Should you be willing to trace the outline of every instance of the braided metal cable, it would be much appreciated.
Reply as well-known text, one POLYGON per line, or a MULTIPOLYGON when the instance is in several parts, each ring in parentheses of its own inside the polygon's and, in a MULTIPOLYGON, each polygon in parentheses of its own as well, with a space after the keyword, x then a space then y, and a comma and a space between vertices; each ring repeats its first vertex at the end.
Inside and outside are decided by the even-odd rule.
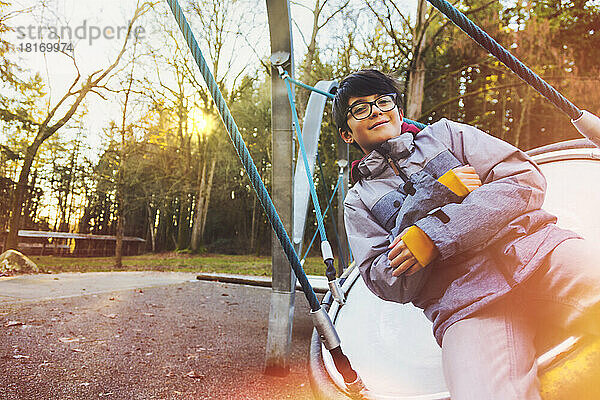
POLYGON ((320 310, 320 304, 301 265, 297 254, 279 216, 254 163, 247 147, 227 106, 223 97, 194 36, 177 0, 167 0, 170 7, 209 89, 232 142, 241 161, 249 177, 255 191, 281 244, 291 266, 313 311, 320 310))
POLYGON ((445 0, 428 0, 431 4, 444 14, 481 46, 497 58, 506 66, 520 77, 524 81, 535 89, 573 120, 579 118, 582 113, 577 107, 530 69, 504 48, 485 32, 471 21, 461 12, 445 0))

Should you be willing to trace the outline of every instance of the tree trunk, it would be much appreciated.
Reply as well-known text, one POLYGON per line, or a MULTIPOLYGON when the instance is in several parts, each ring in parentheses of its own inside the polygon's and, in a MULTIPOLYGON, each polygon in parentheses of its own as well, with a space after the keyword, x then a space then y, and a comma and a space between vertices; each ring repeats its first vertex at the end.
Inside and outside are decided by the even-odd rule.
POLYGON ((191 246, 192 251, 198 252, 200 245, 200 241, 202 226, 202 218, 204 214, 203 210, 204 204, 204 197, 206 178, 206 159, 207 158, 203 157, 203 162, 202 171, 199 177, 198 191, 196 201, 195 208, 195 212, 192 231, 191 246))
POLYGON ((27 148, 23 165, 20 172, 19 177, 13 198, 11 209, 12 211, 9 223, 9 231, 5 241, 4 251, 11 249, 17 249, 18 243, 18 232, 21 227, 21 221, 24 197, 28 184, 29 175, 33 161, 41 143, 38 139, 41 135, 39 132, 32 145, 27 148))
POLYGON ((504 93, 504 94, 505 95, 501 96, 502 101, 501 104, 502 104, 501 111, 501 130, 500 139, 505 140, 506 140, 506 135, 507 131, 505 122, 506 120, 506 100, 508 96, 506 94, 508 93, 504 93))
POLYGON ((156 250, 156 246, 155 223, 155 216, 152 211, 150 207, 151 206, 147 206, 148 218, 148 224, 151 241, 151 247, 153 254, 156 250))
POLYGON ((70 170, 69 185, 69 189, 67 193, 68 199, 67 214, 66 219, 67 231, 70 232, 70 223, 73 212, 73 206, 75 194, 75 165, 77 160, 79 156, 79 151, 80 141, 77 137, 76 147, 72 155, 71 160, 70 170))
POLYGON ((521 148, 521 140, 523 136, 523 132, 525 124, 525 120, 529 109, 530 101, 529 90, 525 87, 525 93, 523 97, 522 96, 523 100, 521 104, 520 116, 518 120, 514 142, 514 147, 521 148))
POLYGON ((118 216, 117 225, 116 239, 115 252, 115 269, 122 269, 122 251, 123 243, 124 227, 124 223, 123 219, 124 219, 122 211, 120 211, 118 216))
POLYGON ((183 193, 180 197, 180 202, 178 223, 177 238, 177 249, 184 249, 188 247, 188 237, 190 210, 190 206, 189 202, 188 193, 183 193))
POLYGON ((202 241, 204 238, 204 233, 207 217, 208 208, 210 200, 212 184, 217 160, 216 157, 212 159, 211 164, 207 185, 206 192, 205 203, 203 209, 202 224, 200 233, 202 241))
POLYGON ((426 10, 427 4, 425 0, 419 0, 417 11, 417 19, 415 27, 413 31, 413 38, 412 49, 413 59, 410 67, 407 97, 406 116, 417 121, 421 116, 424 96, 425 74, 426 70, 425 63, 425 58, 423 52, 426 36, 425 28, 426 14, 426 10))
POLYGON ((251 226, 250 241, 249 250, 251 253, 254 252, 256 240, 256 218, 257 198, 255 194, 253 197, 253 204, 252 213, 251 226))
POLYGON ((422 110, 422 105, 424 97, 425 69, 425 62, 419 53, 412 69, 410 72, 408 93, 407 96, 407 105, 406 116, 417 121, 421 116, 422 110))

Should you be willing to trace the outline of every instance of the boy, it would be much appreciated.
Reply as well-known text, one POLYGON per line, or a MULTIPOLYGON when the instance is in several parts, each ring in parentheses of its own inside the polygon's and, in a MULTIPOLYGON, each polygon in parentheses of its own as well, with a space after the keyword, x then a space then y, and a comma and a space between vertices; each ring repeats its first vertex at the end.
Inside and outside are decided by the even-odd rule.
POLYGON ((345 221, 349 242, 362 277, 371 291, 383 299, 403 303, 411 302, 422 309, 433 324, 434 336, 442 348, 444 375, 453 400, 540 399, 533 339, 540 327, 550 323, 576 332, 597 334, 600 275, 594 251, 588 243, 573 232, 556 227, 556 217, 541 209, 545 192, 545 180, 537 166, 528 156, 511 145, 470 126, 442 119, 419 132, 417 128, 404 122, 399 104, 400 92, 396 81, 376 70, 363 70, 348 76, 341 82, 334 99, 333 114, 343 140, 359 146, 366 156, 353 165, 351 175, 354 183, 345 200, 345 221))

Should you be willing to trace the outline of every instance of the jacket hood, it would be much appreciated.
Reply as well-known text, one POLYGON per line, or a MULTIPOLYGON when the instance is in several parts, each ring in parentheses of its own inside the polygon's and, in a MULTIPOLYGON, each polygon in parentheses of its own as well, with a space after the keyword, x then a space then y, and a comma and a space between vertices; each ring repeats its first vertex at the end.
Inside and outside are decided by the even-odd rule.
POLYGON ((394 159, 398 160, 407 157, 414 149, 414 138, 420 129, 413 125, 403 121, 401 129, 401 134, 382 143, 379 148, 372 151, 361 159, 353 161, 351 167, 351 178, 353 184, 364 178, 372 176, 376 176, 380 174, 386 166, 386 155, 390 155, 394 159))

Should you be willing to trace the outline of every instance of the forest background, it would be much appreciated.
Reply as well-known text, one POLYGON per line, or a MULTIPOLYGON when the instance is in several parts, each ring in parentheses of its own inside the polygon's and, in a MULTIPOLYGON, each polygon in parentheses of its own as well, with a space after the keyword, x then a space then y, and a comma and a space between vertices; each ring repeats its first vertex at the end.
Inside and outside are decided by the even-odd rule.
MULTIPOLYGON (((65 2, 48 0, 43 2, 0 2, 0 231, 8 231, 8 242, 19 228, 144 237, 147 252, 179 251, 269 255, 271 230, 182 37, 165 2, 103 2, 106 9, 121 4, 118 20, 99 23, 105 10, 95 13, 75 4, 90 16, 86 38, 67 37, 70 31, 47 27, 81 26, 82 21, 65 9, 65 2), (103 34, 92 40, 92 25, 103 34), (116 25, 125 27, 118 39, 116 25), (38 65, 31 61, 34 55, 43 61, 38 65)), ((404 104, 407 117, 429 124, 444 117, 471 124, 524 150, 580 136, 567 118, 477 45, 424 0, 309 0, 292 3, 296 78, 312 86, 319 80, 339 79, 360 68, 375 67, 395 76, 404 84, 404 104)), ((452 3, 581 108, 600 115, 600 1, 575 0, 515 1, 458 0, 452 3)), ((246 0, 183 0, 182 5, 268 189, 271 181, 270 54, 265 2, 246 0)), ((319 149, 324 174, 315 178, 322 205, 337 182, 336 133, 327 106, 319 149)), ((303 89, 296 89, 297 110, 302 118, 309 94, 303 89)), ((316 225, 311 211, 308 226, 316 225)), ((351 159, 361 156, 352 148, 351 159)), ((336 215, 337 203, 328 215, 336 215)), ((315 230, 308 228, 307 240, 315 230)))

